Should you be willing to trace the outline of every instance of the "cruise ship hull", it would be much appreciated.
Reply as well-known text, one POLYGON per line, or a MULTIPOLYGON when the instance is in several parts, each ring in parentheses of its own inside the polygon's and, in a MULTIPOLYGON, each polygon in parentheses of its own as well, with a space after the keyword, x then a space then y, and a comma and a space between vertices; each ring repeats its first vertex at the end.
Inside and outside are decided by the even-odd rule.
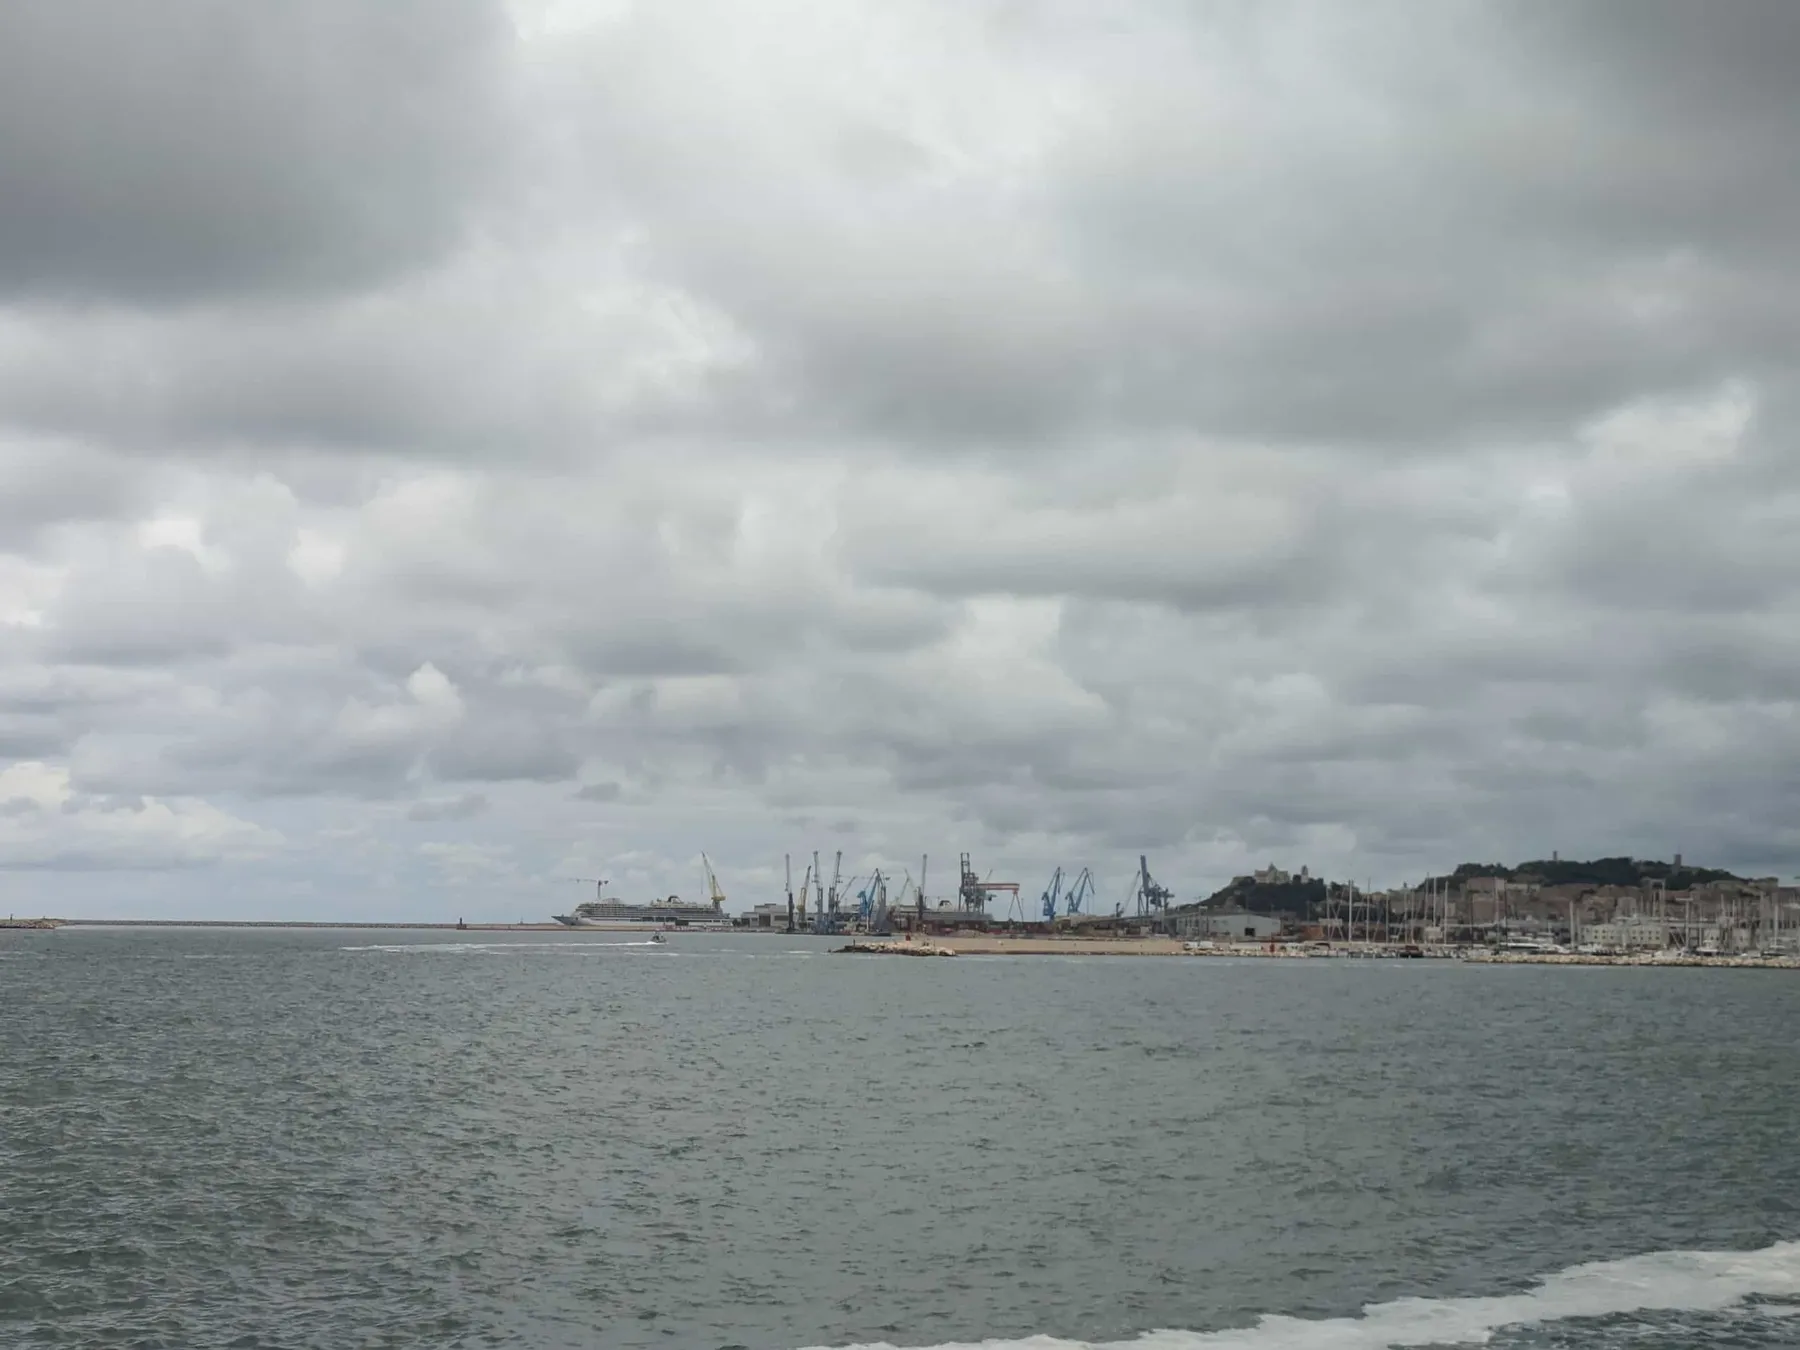
POLYGON ((580 913, 552 916, 557 922, 572 928, 617 931, 653 931, 670 928, 687 929, 723 930, 729 927, 728 917, 714 910, 696 907, 694 911, 682 913, 648 913, 588 914, 580 913))

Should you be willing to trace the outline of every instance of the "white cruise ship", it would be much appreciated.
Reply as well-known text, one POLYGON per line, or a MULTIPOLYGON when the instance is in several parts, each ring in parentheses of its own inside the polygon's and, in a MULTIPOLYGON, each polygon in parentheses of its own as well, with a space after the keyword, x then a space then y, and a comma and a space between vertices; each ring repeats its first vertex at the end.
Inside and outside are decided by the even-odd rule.
POLYGON ((658 902, 632 903, 606 897, 600 890, 605 883, 596 883, 596 899, 578 905, 572 913, 552 916, 557 922, 574 928, 635 929, 728 929, 731 921, 719 902, 708 904, 684 902, 674 895, 658 902))

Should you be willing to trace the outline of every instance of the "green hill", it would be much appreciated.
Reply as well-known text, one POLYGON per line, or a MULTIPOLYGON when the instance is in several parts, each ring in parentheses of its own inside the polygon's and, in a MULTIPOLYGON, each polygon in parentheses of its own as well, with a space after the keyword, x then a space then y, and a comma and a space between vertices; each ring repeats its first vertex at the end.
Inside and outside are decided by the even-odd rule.
POLYGON ((1241 877, 1217 891, 1203 902, 1206 907, 1216 909, 1241 909, 1260 914, 1304 916, 1315 913, 1322 907, 1326 898, 1326 883, 1321 879, 1295 880, 1279 884, 1261 884, 1248 877, 1241 877))
MULTIPOLYGON (((1706 882, 1744 880, 1725 870, 1676 865, 1667 861, 1611 857, 1584 861, 1557 859, 1528 861, 1511 867, 1503 864, 1463 863, 1447 878, 1453 888, 1470 878, 1489 877, 1548 885, 1640 886, 1651 880, 1662 881, 1669 890, 1683 890, 1706 882)), ((1447 879, 1439 877, 1428 879, 1427 885, 1447 879)))
MULTIPOLYGON (((1612 857, 1586 861, 1556 859, 1527 861, 1513 866, 1497 863, 1463 863, 1447 876, 1428 878, 1424 887, 1447 882, 1453 890, 1474 877, 1500 877, 1512 881, 1545 885, 1640 886, 1655 879, 1674 892, 1709 882, 1745 880, 1726 870, 1688 866, 1657 860, 1612 857)), ((1278 884, 1264 884, 1246 876, 1237 878, 1201 902, 1208 909, 1241 909, 1256 913, 1296 918, 1315 918, 1324 913, 1328 884, 1322 879, 1293 880, 1278 884)))

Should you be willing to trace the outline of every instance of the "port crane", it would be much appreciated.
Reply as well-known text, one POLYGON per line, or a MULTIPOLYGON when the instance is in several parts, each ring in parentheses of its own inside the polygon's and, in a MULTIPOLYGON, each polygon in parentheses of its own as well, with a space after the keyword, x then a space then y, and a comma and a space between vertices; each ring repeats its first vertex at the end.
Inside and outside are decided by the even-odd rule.
POLYGON ((833 876, 829 898, 829 931, 836 932, 839 918, 840 901, 842 881, 841 865, 842 861, 842 850, 835 852, 833 876))
POLYGON ((1052 922, 1056 917, 1057 904, 1060 897, 1064 874, 1062 867, 1058 866, 1054 871, 1050 882, 1041 896, 1042 916, 1046 922, 1052 922))
MULTIPOLYGON (((797 926, 797 931, 805 931, 807 915, 807 901, 813 874, 809 864, 804 873, 802 885, 798 892, 798 907, 795 922, 797 926)), ((790 908, 792 912, 793 893, 790 892, 790 908)))
POLYGON ((1081 914, 1083 904, 1093 895, 1094 883, 1090 869, 1084 867, 1078 875, 1073 885, 1068 888, 1065 898, 1065 912, 1071 917, 1081 914))
POLYGON ((882 878, 878 867, 871 874, 869 879, 862 889, 856 892, 858 901, 858 920, 866 925, 873 916, 875 892, 882 878))
POLYGON ((812 931, 827 931, 821 927, 824 920, 824 890, 822 869, 817 851, 815 849, 810 872, 816 895, 815 911, 812 931))
POLYGON ((887 879, 877 867, 872 872, 866 885, 858 894, 859 901, 858 914, 865 932, 883 934, 891 931, 887 890, 887 879))
POLYGON ((958 894, 961 907, 966 914, 985 914, 990 895, 995 892, 1008 892, 1015 906, 1019 897, 1020 885, 1015 882, 993 882, 982 878, 973 870, 969 853, 960 854, 960 878, 958 894))
POLYGON ((1137 880, 1136 895, 1138 906, 1138 916, 1155 918, 1158 909, 1166 913, 1173 896, 1173 891, 1155 881, 1148 870, 1146 855, 1140 855, 1140 866, 1137 880))
MULTIPOLYGON (((816 884, 819 890, 818 899, 819 905, 813 929, 814 933, 825 934, 837 932, 839 904, 842 879, 841 865, 843 856, 841 850, 836 853, 831 884, 828 891, 823 881, 822 869, 816 872, 816 884)), ((817 857, 815 853, 815 867, 817 867, 817 857)))
POLYGON ((722 909, 726 900, 726 895, 722 890, 707 855, 703 852, 702 857, 704 874, 710 901, 715 909, 722 909))

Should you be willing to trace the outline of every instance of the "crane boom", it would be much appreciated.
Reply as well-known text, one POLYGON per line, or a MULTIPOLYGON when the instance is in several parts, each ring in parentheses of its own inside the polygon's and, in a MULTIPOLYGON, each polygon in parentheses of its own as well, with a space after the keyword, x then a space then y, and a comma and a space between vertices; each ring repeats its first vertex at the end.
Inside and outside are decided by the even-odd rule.
POLYGON ((703 851, 702 856, 703 866, 710 902, 715 909, 722 909, 726 899, 707 855, 703 851))

